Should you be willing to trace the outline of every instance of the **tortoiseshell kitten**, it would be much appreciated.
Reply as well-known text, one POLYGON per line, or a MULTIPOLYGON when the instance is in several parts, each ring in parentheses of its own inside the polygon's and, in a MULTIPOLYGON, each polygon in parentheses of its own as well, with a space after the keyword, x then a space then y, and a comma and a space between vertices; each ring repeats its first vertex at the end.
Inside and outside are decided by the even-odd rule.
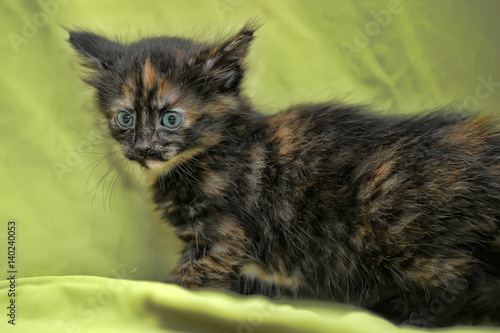
POLYGON ((375 115, 359 107, 334 104, 298 105, 270 116, 258 113, 241 93, 244 63, 255 29, 248 25, 232 37, 218 43, 202 43, 182 38, 164 37, 148 38, 129 44, 120 44, 86 31, 71 31, 69 40, 91 71, 85 81, 96 89, 98 106, 108 122, 111 134, 121 145, 125 157, 138 163, 154 177, 154 199, 164 218, 176 228, 178 237, 185 242, 181 258, 167 281, 189 288, 216 287, 246 294, 282 295, 305 299, 329 300, 362 306, 395 322, 424 326, 440 326, 467 323, 477 324, 485 320, 497 326, 500 321, 500 131, 488 116, 473 117, 461 116, 446 110, 413 117, 375 115))

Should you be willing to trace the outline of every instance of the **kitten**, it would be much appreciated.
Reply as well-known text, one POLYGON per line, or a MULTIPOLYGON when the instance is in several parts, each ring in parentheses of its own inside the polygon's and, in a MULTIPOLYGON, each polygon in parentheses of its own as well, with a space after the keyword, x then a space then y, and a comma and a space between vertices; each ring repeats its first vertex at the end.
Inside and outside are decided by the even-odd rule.
POLYGON ((165 220, 175 226, 177 235, 185 244, 180 260, 167 281, 189 288, 214 287, 242 293, 324 300, 353 304, 369 309, 395 322, 423 326, 441 326, 459 323, 479 323, 485 319, 500 325, 500 133, 493 120, 486 116, 475 117, 460 116, 445 110, 421 116, 405 117, 376 115, 358 107, 335 104, 299 105, 269 116, 258 113, 241 92, 245 58, 256 30, 248 25, 232 37, 217 43, 202 43, 183 38, 165 37, 147 38, 131 44, 121 44, 89 32, 71 31, 69 40, 90 70, 86 82, 96 89, 97 104, 108 124, 110 133, 121 146, 125 157, 138 163, 154 176, 154 199, 165 220))

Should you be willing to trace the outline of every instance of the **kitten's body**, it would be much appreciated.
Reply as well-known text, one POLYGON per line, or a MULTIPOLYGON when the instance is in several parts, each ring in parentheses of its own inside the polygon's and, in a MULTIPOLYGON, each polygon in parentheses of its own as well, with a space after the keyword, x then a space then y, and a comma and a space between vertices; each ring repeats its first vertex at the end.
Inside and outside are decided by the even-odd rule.
POLYGON ((156 175, 153 187, 154 199, 166 220, 176 227, 177 235, 186 243, 180 261, 168 281, 187 287, 218 287, 246 294, 289 295, 300 298, 332 300, 366 307, 394 321, 430 326, 479 321, 486 317, 498 324, 500 316, 500 132, 487 117, 473 118, 454 116, 444 112, 409 118, 375 116, 358 108, 335 105, 301 105, 271 116, 264 116, 254 111, 248 101, 240 95, 239 86, 243 72, 241 65, 254 31, 245 29, 231 40, 216 45, 198 44, 185 40, 168 38, 147 40, 125 47, 88 33, 71 33, 71 42, 96 72, 88 81, 98 89, 98 104, 108 120, 112 134, 123 146, 124 155, 151 170, 156 175), (133 119, 133 127, 125 129, 117 125, 116 118, 124 109, 133 119), (181 117, 181 126, 167 129, 164 117, 166 113, 181 117))

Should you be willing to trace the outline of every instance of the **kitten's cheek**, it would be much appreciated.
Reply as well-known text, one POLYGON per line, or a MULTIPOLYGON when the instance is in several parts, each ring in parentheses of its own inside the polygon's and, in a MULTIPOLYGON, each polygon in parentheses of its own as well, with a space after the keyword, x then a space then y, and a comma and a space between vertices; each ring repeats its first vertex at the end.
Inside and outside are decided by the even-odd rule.
POLYGON ((166 160, 168 161, 175 157, 177 154, 177 148, 175 147, 168 147, 170 148, 166 151, 165 151, 163 155, 166 160))
POLYGON ((122 146, 122 149, 121 149, 123 156, 130 160, 135 161, 135 160, 133 152, 129 151, 131 150, 125 146, 122 146))

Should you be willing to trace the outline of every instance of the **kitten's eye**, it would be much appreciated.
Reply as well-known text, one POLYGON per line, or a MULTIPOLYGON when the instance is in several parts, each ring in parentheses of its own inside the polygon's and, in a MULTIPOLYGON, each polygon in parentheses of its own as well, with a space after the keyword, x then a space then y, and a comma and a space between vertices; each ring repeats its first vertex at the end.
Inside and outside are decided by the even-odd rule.
POLYGON ((176 112, 168 112, 164 114, 164 115, 161 122, 163 126, 173 129, 178 127, 181 124, 182 120, 182 115, 176 112))
POLYGON ((116 117, 116 121, 119 126, 124 129, 128 129, 128 128, 132 127, 133 123, 134 123, 133 118, 130 113, 129 113, 125 111, 120 111, 117 115, 116 117))

